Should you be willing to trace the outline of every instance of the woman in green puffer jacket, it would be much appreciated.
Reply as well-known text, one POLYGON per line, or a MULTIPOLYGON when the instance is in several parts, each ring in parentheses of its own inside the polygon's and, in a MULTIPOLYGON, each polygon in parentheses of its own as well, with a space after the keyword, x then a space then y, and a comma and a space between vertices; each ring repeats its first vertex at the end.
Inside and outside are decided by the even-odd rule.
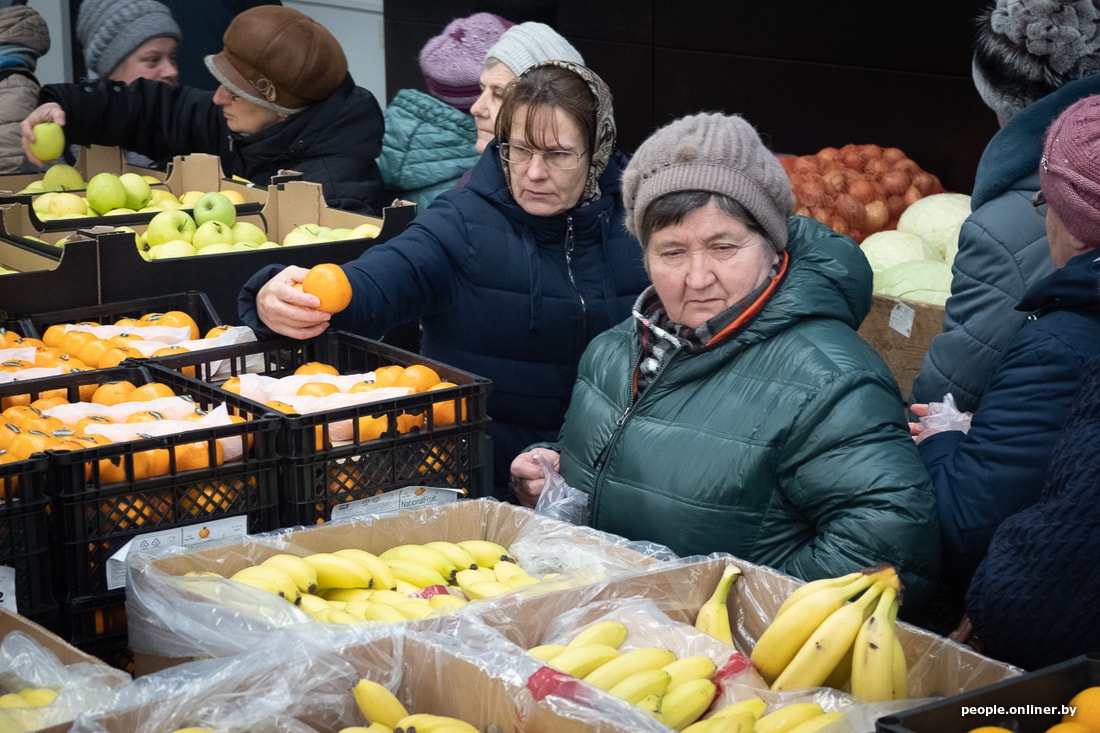
MULTIPOLYGON (((533 448, 558 468, 567 483, 589 494, 590 524, 603 531, 665 545, 682 556, 722 551, 806 579, 835 576, 882 562, 894 564, 905 583, 906 616, 912 617, 938 580, 940 555, 937 514, 930 479, 909 436, 900 391, 884 362, 855 332, 871 304, 871 271, 857 244, 810 219, 791 216, 794 200, 786 174, 749 124, 738 116, 699 114, 671 123, 642 144, 623 176, 628 229, 641 240, 653 285, 638 298, 632 318, 597 337, 585 352, 558 443, 533 448)), ((519 502, 534 506, 544 481, 539 462, 528 451, 512 463, 513 484, 519 502)))

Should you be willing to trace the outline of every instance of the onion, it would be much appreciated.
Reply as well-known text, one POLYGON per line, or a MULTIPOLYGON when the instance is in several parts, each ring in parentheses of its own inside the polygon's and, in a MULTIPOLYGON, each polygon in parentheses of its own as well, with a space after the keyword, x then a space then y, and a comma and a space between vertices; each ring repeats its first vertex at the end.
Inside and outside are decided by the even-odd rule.
POLYGON ((823 179, 818 174, 806 174, 801 177, 801 185, 796 189, 798 201, 807 205, 824 204, 827 198, 825 186, 823 179))
POLYGON ((846 235, 849 234, 849 226, 845 219, 837 215, 833 215, 826 223, 829 227, 829 228, 838 233, 846 235))
POLYGON ((863 156, 867 161, 876 160, 882 158, 882 148, 876 144, 865 144, 860 146, 859 145, 859 150, 863 156))
POLYGON ((932 174, 926 172, 922 172, 913 176, 912 185, 918 189, 924 195, 931 195, 939 185, 938 179, 932 174))
POLYGON ((864 229, 869 232, 875 232, 880 230, 885 226, 889 219, 889 212, 886 203, 880 200, 876 200, 865 205, 865 225, 864 229))
POLYGON ((834 147, 827 147, 820 150, 816 155, 816 156, 820 161, 831 162, 839 160, 841 156, 840 151, 834 147))
POLYGON ((878 190, 873 182, 865 179, 851 181, 848 186, 848 193, 853 197, 864 204, 868 203, 878 198, 878 190))
POLYGON ((915 185, 911 185, 905 192, 903 195, 903 200, 907 207, 916 201, 923 198, 923 194, 915 185))
POLYGON ((906 171, 897 169, 892 169, 883 174, 879 180, 882 186, 884 193, 888 196, 898 196, 902 195, 911 183, 910 176, 906 171))
POLYGON ((848 230, 857 230, 865 228, 865 221, 866 217, 864 204, 852 195, 843 193, 837 195, 834 201, 834 214, 844 220, 847 224, 848 230))
POLYGON ((906 154, 900 149, 896 147, 888 147, 883 149, 881 157, 891 163, 896 163, 907 158, 906 154))
POLYGON ((842 159, 846 167, 862 172, 864 168, 864 159, 861 153, 856 150, 851 150, 846 152, 842 152, 842 159))
POLYGON ((891 170, 891 165, 886 161, 881 158, 872 158, 867 160, 864 166, 864 172, 878 179, 891 170))
POLYGON ((812 156, 801 156, 796 158, 792 166, 792 170, 803 173, 810 172, 815 173, 819 172, 819 168, 818 161, 812 156))
POLYGON ((893 195, 886 198, 886 203, 889 214, 891 220, 896 220, 907 207, 907 205, 902 195, 893 195))

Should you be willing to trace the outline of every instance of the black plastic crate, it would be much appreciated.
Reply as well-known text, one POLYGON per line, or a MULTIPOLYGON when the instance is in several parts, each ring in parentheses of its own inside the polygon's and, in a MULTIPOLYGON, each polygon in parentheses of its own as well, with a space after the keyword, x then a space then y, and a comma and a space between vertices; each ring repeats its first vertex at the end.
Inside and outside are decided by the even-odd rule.
POLYGON ((26 460, 12 463, 0 464, 0 564, 15 569, 16 597, 16 608, 23 616, 36 617, 56 607, 56 602, 52 591, 50 553, 46 521, 47 498, 45 492, 48 467, 47 458, 41 454, 26 460))
POLYGON ((1082 689, 1100 684, 1100 656, 1085 655, 985 687, 881 718, 876 721, 876 733, 963 733, 979 726, 999 726, 1021 733, 1041 733, 1061 720, 1064 706, 1082 689))
POLYGON ((185 312, 194 319, 199 329, 201 339, 211 328, 224 324, 206 293, 196 291, 187 291, 159 296, 104 303, 31 314, 23 317, 20 321, 35 332, 29 336, 40 337, 49 326, 56 324, 76 323, 93 321, 108 326, 123 318, 137 318, 146 314, 176 310, 185 312))
POLYGON ((57 613, 49 622, 42 624, 76 648, 100 659, 111 666, 133 674, 134 658, 128 647, 128 634, 124 592, 112 592, 101 596, 77 599, 61 603, 57 613))
POLYGON ((106 570, 107 560, 130 540, 150 532, 192 526, 228 517, 247 516, 247 531, 254 534, 279 528, 278 461, 274 446, 281 422, 267 412, 257 412, 251 402, 157 365, 128 363, 114 368, 0 385, 0 396, 28 390, 33 395, 60 388, 67 392, 71 402, 78 401, 81 386, 123 379, 138 384, 155 380, 170 385, 177 395, 191 396, 197 408, 208 409, 223 404, 246 420, 241 422, 71 451, 48 451, 47 493, 50 509, 48 524, 56 598, 62 602, 81 597, 95 597, 110 590, 106 570), (251 444, 241 459, 207 467, 191 467, 177 463, 176 451, 189 444, 198 444, 199 456, 215 456, 217 440, 237 440, 251 444), (144 475, 142 467, 143 452, 167 448, 168 474, 144 475), (108 463, 119 468, 125 478, 107 483, 101 476, 108 463))
MULTIPOLYGON (((26 318, 9 318, 5 312, 0 311, 0 329, 7 331, 13 331, 23 337, 34 337, 37 335, 34 327, 30 320, 26 318)), ((7 348, 17 348, 19 347, 4 343, 3 333, 0 333, 0 349, 7 348)))

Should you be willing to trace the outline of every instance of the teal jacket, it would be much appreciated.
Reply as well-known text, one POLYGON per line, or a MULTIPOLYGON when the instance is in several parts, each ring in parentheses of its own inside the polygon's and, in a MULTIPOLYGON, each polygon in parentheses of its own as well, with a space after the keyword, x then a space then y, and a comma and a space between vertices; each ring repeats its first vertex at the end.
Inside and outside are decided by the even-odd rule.
POLYGON ((564 480, 590 495, 590 522, 596 528, 633 539, 661 543, 682 556, 722 551, 806 579, 835 576, 884 561, 896 566, 906 586, 906 604, 914 611, 938 580, 940 556, 937 511, 929 476, 909 435, 900 390, 884 362, 855 331, 870 308, 872 273, 855 242, 806 217, 790 218, 789 266, 780 286, 749 326, 728 340, 700 353, 677 352, 638 399, 632 399, 632 378, 639 359, 638 320, 631 318, 596 338, 585 351, 558 445, 564 480))
POLYGON ((383 180, 390 195, 417 203, 422 210, 441 193, 452 188, 460 177, 477 163, 480 157, 476 150, 477 130, 472 116, 417 90, 402 88, 384 110, 385 130, 382 142, 382 151, 377 161, 383 180))

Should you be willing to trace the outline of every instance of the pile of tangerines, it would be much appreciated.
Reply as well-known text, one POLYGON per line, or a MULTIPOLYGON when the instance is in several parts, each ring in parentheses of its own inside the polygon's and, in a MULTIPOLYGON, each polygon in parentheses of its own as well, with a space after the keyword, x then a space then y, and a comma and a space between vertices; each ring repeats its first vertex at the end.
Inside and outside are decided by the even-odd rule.
MULTIPOLYGON (((1062 721, 1046 729, 1045 733, 1100 733, 1100 686, 1091 686, 1081 690, 1070 699, 1067 705, 1073 712, 1064 714, 1062 721)), ((971 729, 967 733, 1016 733, 1011 729, 998 726, 983 726, 971 729)))

